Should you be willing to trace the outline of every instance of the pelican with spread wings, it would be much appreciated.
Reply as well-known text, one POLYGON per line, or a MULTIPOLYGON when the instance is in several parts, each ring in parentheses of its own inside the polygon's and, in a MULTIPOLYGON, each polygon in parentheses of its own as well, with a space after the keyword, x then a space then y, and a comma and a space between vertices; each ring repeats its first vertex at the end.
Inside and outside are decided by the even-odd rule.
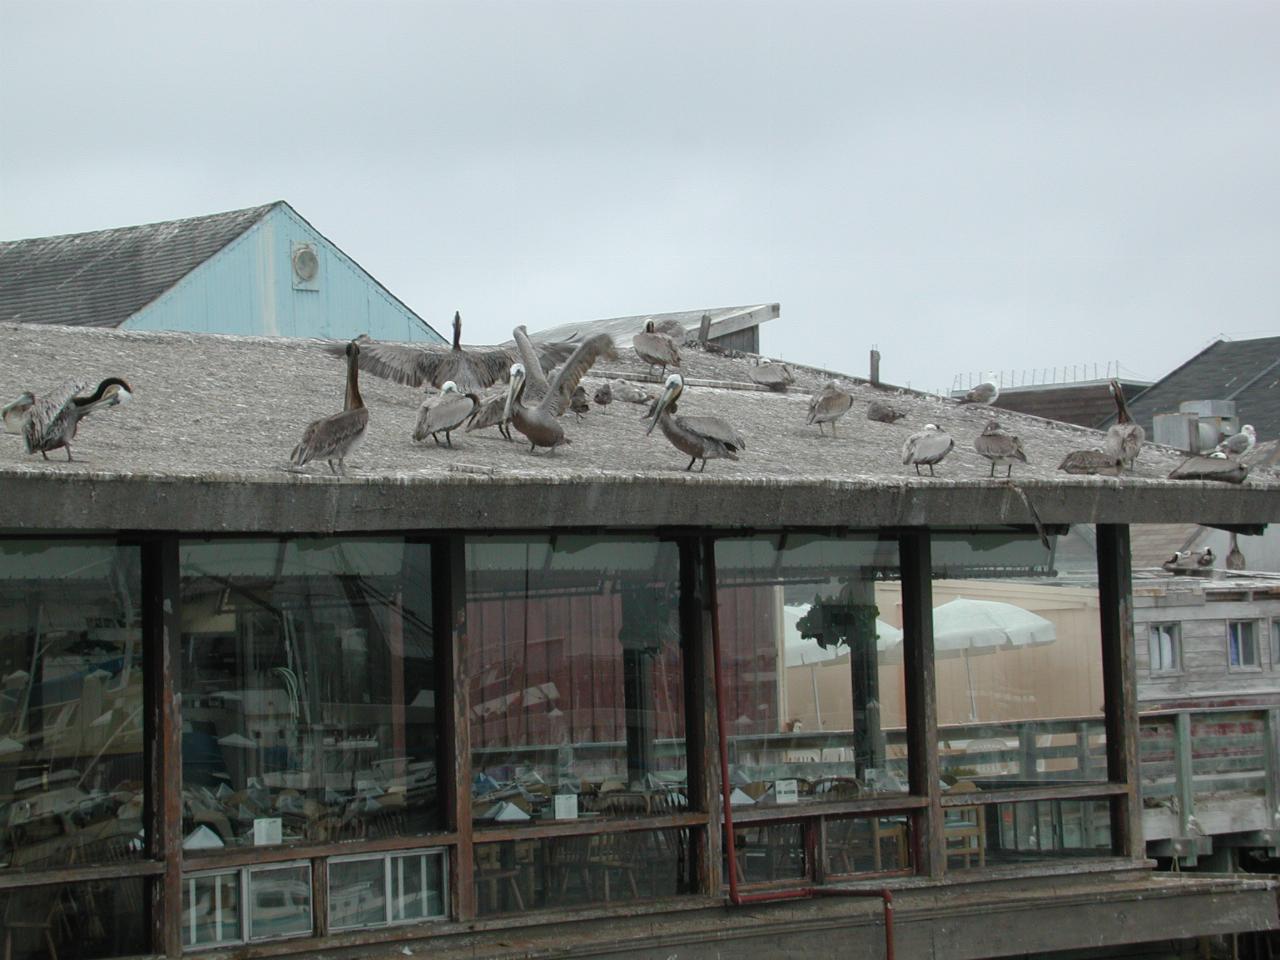
POLYGON ((596 360, 602 357, 613 359, 617 357, 614 341, 608 334, 597 334, 585 340, 556 372, 547 385, 547 392, 535 406, 525 406, 523 400, 529 375, 525 363, 515 363, 510 368, 510 379, 504 419, 508 419, 531 443, 531 453, 538 447, 550 448, 554 452, 555 447, 570 443, 558 419, 569 407, 572 395, 580 381, 596 360))

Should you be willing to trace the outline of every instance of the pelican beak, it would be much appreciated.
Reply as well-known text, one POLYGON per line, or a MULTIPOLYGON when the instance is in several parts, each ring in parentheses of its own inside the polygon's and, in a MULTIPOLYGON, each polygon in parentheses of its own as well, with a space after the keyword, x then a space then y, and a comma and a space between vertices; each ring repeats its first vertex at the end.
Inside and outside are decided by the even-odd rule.
POLYGON ((519 386, 524 380, 524 375, 522 371, 517 370, 512 372, 503 416, 504 421, 510 420, 515 396, 518 392, 519 386))
POLYGON ((657 424, 663 412, 670 402, 674 394, 674 390, 670 387, 666 387, 656 403, 650 425, 646 432, 646 436, 650 435, 657 424))

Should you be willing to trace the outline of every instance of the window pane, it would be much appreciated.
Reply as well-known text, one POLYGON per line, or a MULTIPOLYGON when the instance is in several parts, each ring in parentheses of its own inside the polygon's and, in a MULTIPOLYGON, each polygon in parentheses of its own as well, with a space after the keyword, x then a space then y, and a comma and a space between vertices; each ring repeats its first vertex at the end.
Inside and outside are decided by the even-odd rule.
POLYGON ((445 856, 441 852, 418 854, 408 854, 391 857, 392 923, 405 922, 445 916, 445 856))
POLYGON ((0 868, 39 869, 136 859, 146 852, 142 815, 146 777, 142 753, 143 703, 143 664, 140 619, 140 557, 138 548, 99 542, 0 541, 0 794, 8 801, 0 817, 0 868))
POLYGON ((0 892, 0 912, 4 925, 6 960, 42 960, 55 956, 64 960, 97 960, 101 958, 132 956, 149 953, 149 932, 146 920, 146 882, 141 877, 49 886, 33 886, 0 892))
POLYGON ((248 871, 248 886, 250 933, 251 941, 308 934, 312 931, 310 866, 306 865, 252 869, 248 871))
POLYGON ((1100 615, 1093 528, 1073 528, 1069 536, 1051 537, 1047 549, 1033 533, 936 533, 933 538, 933 624, 939 730, 939 764, 944 781, 986 791, 1052 783, 1104 782, 1106 778, 1100 615))
POLYGON ((1272 665, 1273 669, 1280 669, 1280 620, 1275 620, 1271 622, 1271 651, 1272 665))
POLYGON ((890 816, 830 818, 826 820, 825 870, 828 875, 843 875, 911 870, 912 865, 910 843, 910 819, 903 814, 890 816))
POLYGON ((730 776, 734 786, 732 801, 737 806, 808 804, 907 791, 905 696, 901 636, 901 598, 897 540, 869 536, 838 538, 790 534, 716 541, 717 610, 725 681, 724 705, 730 730, 730 776))
POLYGON ((228 846, 330 841, 421 833, 439 826, 435 770, 437 731, 428 546, 396 540, 309 540, 185 542, 181 550, 184 844, 188 851, 228 846))
POLYGON ((948 873, 1003 864, 1062 859, 1084 856, 1105 856, 1111 853, 1110 804, 1105 800, 1053 800, 954 807, 944 808, 944 833, 948 873))
POLYGON ((386 923, 386 860, 382 857, 351 861, 328 861, 329 923, 332 929, 376 925, 386 923))
POLYGON ((1256 632, 1256 623, 1252 621, 1228 621, 1228 631, 1229 665, 1236 667, 1259 667, 1260 663, 1256 632))
MULTIPOLYGON (((737 883, 748 884, 803 879, 811 874, 805 857, 804 826, 801 822, 774 822, 734 825, 737 883)), ((728 845, 726 839, 724 870, 728 877, 728 845)))
POLYGON ((182 928, 182 942, 185 947, 213 945, 241 941, 240 872, 229 872, 213 875, 188 876, 183 879, 182 928))
POLYGON ((467 544, 467 602, 474 809, 479 824, 509 826, 545 819, 655 814, 684 807, 686 774, 683 658, 678 613, 678 549, 674 543, 655 540, 563 536, 554 538, 473 538, 467 544))
POLYGON ((688 893, 692 887, 689 830, 673 829, 523 840, 475 845, 475 881, 477 906, 481 915, 515 913, 539 908, 634 902, 688 893))

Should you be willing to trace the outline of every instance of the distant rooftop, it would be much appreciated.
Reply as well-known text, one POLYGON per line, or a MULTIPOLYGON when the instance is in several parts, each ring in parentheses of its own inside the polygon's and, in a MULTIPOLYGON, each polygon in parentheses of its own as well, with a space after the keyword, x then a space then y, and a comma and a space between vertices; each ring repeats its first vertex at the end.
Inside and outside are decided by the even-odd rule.
POLYGON ((568 323, 537 331, 534 335, 539 340, 558 340, 567 339, 576 334, 584 337, 600 333, 609 333, 620 343, 629 344, 634 335, 643 331, 647 320, 652 320, 656 323, 669 320, 679 323, 690 334, 698 333, 704 314, 711 317, 710 339, 720 338, 780 317, 780 303, 771 303, 742 306, 719 307, 664 313, 642 314, 624 317, 568 323))

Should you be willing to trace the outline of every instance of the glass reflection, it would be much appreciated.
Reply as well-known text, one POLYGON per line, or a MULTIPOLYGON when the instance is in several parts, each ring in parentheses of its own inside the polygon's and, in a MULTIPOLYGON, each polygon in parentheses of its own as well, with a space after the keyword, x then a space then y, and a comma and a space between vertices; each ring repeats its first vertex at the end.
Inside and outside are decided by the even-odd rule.
POLYGON ((143 697, 139 549, 107 542, 0 541, 0 867, 36 869, 137 859, 144 854, 146 846, 142 820, 145 776, 142 753, 143 697))
POLYGON ((910 842, 910 818, 905 814, 883 816, 826 818, 825 870, 828 875, 848 875, 853 874, 909 871, 912 866, 910 842))
POLYGON ((734 806, 848 801, 868 796, 906 793, 905 683, 902 668, 900 577, 897 540, 868 536, 843 538, 791 535, 717 540, 715 557, 725 705, 730 731, 730 774, 734 806))
POLYGON ((144 879, 128 878, 49 886, 33 886, 0 892, 0 915, 3 925, 3 947, 5 960, 97 960, 101 958, 135 956, 147 953, 149 949, 144 879))
POLYGON ((479 824, 509 826, 541 820, 650 815, 679 811, 687 807, 683 662, 678 614, 678 547, 658 540, 562 536, 529 538, 471 538, 467 545, 467 612, 474 809, 479 824))
POLYGON ((255 868, 248 869, 249 940, 262 940, 309 934, 312 930, 310 866, 305 864, 279 867, 255 868))
POLYGON ((182 924, 182 942, 185 947, 197 947, 236 942, 241 940, 240 872, 227 873, 186 876, 183 881, 182 924))
POLYGON ((1000 865, 1088 856, 1108 856, 1111 852, 1110 805, 1106 799, 1051 800, 944 807, 944 834, 948 873, 1000 865))
POLYGON ((190 852, 227 846, 334 841, 420 832, 437 827, 435 679, 428 546, 395 540, 315 540, 184 543, 181 549, 184 848, 190 852))

